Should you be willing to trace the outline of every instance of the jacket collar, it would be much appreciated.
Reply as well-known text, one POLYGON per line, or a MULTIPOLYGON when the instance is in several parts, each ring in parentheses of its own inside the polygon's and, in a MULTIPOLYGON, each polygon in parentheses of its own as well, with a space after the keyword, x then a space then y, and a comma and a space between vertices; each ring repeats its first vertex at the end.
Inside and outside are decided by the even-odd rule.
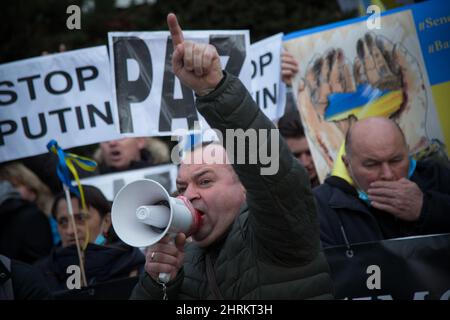
POLYGON ((206 251, 211 253, 212 252, 217 252, 222 246, 228 237, 233 228, 235 224, 237 219, 239 219, 239 216, 245 212, 248 211, 248 205, 246 201, 244 201, 239 210, 239 214, 236 217, 234 221, 229 227, 227 231, 225 231, 221 238, 217 239, 216 241, 206 248, 206 251))
POLYGON ((370 214, 369 209, 358 197, 356 189, 343 179, 339 177, 335 176, 331 176, 325 180, 325 183, 332 187, 332 192, 330 197, 328 201, 329 206, 334 209, 347 209, 351 210, 365 213, 370 214))

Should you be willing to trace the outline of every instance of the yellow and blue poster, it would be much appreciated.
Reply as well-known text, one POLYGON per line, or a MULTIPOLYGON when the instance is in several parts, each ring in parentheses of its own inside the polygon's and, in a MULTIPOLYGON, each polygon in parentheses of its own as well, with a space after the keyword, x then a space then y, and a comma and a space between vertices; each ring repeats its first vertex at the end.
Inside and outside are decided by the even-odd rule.
POLYGON ((353 121, 373 116, 382 116, 392 118, 404 131, 411 154, 420 154, 437 145, 450 145, 450 2, 443 0, 434 0, 383 12, 375 16, 367 16, 288 34, 284 38, 284 46, 298 61, 300 70, 293 82, 293 90, 319 177, 321 181, 330 173, 337 158, 347 130, 353 121))

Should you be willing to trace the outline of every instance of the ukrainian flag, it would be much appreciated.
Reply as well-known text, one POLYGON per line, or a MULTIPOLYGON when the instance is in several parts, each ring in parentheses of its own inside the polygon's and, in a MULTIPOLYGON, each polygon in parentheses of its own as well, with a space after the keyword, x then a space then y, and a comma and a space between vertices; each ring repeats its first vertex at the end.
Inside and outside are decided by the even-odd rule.
POLYGON ((325 111, 324 117, 326 121, 338 121, 347 119, 351 116, 353 116, 360 120, 370 117, 379 116, 388 117, 399 110, 403 102, 403 94, 401 90, 390 91, 388 90, 381 90, 373 87, 369 84, 363 84, 358 86, 356 92, 344 93, 333 93, 328 96, 329 104, 325 111))

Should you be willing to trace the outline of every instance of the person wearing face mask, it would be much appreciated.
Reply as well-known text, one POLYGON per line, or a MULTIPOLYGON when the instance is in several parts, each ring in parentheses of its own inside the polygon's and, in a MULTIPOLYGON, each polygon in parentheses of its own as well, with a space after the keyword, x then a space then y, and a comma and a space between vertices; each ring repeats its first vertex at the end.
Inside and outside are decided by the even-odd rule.
POLYGON ((337 176, 329 176, 323 184, 313 191, 318 205, 322 243, 324 247, 338 245, 382 240, 402 237, 450 232, 450 170, 440 164, 427 161, 415 161, 409 156, 407 143, 403 133, 395 122, 387 118, 373 117, 356 122, 347 132, 345 146, 345 154, 342 158, 349 176, 349 181, 337 176))
POLYGON ((136 275, 142 270, 145 259, 143 254, 136 248, 129 247, 118 240, 111 225, 111 219, 110 215, 111 205, 100 190, 92 186, 82 185, 87 208, 87 212, 83 211, 79 195, 71 194, 71 200, 76 228, 73 228, 69 214, 65 194, 61 193, 55 197, 51 212, 58 225, 58 231, 61 237, 61 246, 54 248, 49 256, 39 261, 34 264, 43 271, 46 277, 48 284, 52 292, 67 290, 67 279, 71 274, 66 272, 69 265, 79 265, 75 236, 75 232, 84 255, 86 276, 88 285, 92 285, 114 279, 118 279, 136 275))

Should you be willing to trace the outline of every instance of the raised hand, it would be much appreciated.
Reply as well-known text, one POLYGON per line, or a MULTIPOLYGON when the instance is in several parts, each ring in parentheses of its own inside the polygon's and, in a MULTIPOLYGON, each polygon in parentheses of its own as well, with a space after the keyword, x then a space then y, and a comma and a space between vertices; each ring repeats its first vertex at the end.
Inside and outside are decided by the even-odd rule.
POLYGON ((283 51, 281 55, 281 72, 282 80, 286 85, 291 86, 293 77, 297 74, 299 70, 298 63, 295 59, 289 52, 285 51, 283 51))
POLYGON ((174 51, 172 59, 172 66, 174 74, 178 77, 183 84, 194 90, 196 94, 200 96, 205 95, 214 90, 223 77, 222 67, 221 67, 219 54, 214 46, 207 44, 188 41, 184 41, 183 32, 174 13, 170 13, 167 17, 167 23, 171 34, 174 51))

